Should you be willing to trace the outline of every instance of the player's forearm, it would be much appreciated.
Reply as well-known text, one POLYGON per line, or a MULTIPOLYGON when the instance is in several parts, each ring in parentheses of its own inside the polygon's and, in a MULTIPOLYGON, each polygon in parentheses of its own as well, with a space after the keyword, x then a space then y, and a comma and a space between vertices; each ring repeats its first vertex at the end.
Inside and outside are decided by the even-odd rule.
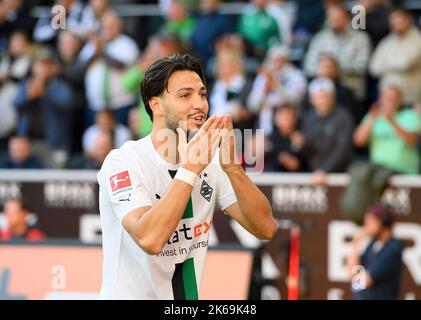
POLYGON ((157 254, 164 246, 176 228, 182 217, 192 192, 192 186, 180 180, 174 179, 164 196, 139 218, 136 230, 136 236, 139 246, 147 252, 151 254, 157 254))
POLYGON ((265 195, 264 195, 244 172, 240 165, 234 165, 231 170, 227 170, 226 172, 229 178, 237 199, 239 206, 247 224, 247 230, 260 239, 271 239, 276 231, 276 223, 273 217, 272 210, 269 202, 265 195))

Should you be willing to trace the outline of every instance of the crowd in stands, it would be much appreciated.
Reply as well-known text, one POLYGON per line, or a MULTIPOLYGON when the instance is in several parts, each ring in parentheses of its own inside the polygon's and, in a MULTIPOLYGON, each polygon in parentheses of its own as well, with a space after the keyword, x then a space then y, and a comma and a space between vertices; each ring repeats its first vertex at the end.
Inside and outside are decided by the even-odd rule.
POLYGON ((140 83, 148 66, 158 59, 177 53, 191 53, 201 60, 206 70, 210 114, 232 113, 235 127, 241 130, 264 129, 264 144, 256 146, 245 145, 258 141, 254 138, 244 142, 243 149, 265 150, 264 171, 287 172, 312 172, 315 184, 326 182, 326 173, 344 172, 357 160, 367 160, 397 173, 418 174, 420 169, 421 35, 417 13, 406 9, 403 1, 381 0, 362 0, 352 2, 366 7, 365 26, 356 25, 347 0, 250 0, 243 13, 236 15, 220 14, 220 0, 160 0, 159 4, 162 11, 161 23, 148 36, 148 44, 140 46, 139 35, 126 32, 124 19, 113 9, 113 0, 61 0, 36 2, 49 5, 60 4, 66 8, 66 26, 64 30, 52 27, 52 15, 33 17, 31 1, 0 0, 0 168, 14 169, 18 168, 99 169, 107 153, 128 140, 142 138, 151 131, 151 121, 140 98, 140 83))

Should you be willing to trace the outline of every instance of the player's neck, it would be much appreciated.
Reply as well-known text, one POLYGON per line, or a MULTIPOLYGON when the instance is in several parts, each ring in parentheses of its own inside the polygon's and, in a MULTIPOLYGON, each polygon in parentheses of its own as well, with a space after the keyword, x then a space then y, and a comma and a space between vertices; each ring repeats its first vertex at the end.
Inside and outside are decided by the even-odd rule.
POLYGON ((173 164, 179 164, 179 156, 177 148, 178 144, 178 138, 176 134, 170 129, 166 128, 153 128, 150 136, 151 136, 152 143, 156 151, 160 156, 163 159, 167 162, 173 164))

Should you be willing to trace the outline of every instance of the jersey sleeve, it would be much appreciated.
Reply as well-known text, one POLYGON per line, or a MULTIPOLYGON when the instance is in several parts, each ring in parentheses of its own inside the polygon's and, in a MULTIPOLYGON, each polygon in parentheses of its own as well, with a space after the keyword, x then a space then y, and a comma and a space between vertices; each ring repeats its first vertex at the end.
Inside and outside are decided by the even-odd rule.
POLYGON ((147 181, 146 174, 139 168, 134 169, 133 167, 122 161, 110 158, 105 161, 99 175, 99 180, 100 188, 103 188, 106 195, 113 210, 120 223, 126 214, 138 208, 153 205, 150 189, 145 181, 147 181))
POLYGON ((238 201, 236 197, 230 181, 226 173, 221 169, 220 170, 218 177, 218 187, 217 200, 217 204, 222 211, 223 211, 232 204, 238 201))

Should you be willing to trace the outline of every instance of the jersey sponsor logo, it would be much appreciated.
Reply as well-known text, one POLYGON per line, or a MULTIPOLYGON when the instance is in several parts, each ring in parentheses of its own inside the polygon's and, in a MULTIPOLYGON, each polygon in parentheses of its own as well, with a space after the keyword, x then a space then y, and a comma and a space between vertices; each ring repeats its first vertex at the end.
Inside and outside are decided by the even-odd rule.
POLYGON ((184 239, 189 240, 195 239, 199 237, 207 234, 210 230, 211 226, 211 222, 205 222, 207 221, 197 224, 192 227, 189 226, 184 223, 183 223, 182 227, 174 231, 173 235, 171 237, 167 242, 167 244, 174 244, 184 239))
POLYGON ((110 183, 111 187, 111 190, 113 193, 119 190, 132 186, 128 170, 121 172, 114 175, 109 178, 110 183))

